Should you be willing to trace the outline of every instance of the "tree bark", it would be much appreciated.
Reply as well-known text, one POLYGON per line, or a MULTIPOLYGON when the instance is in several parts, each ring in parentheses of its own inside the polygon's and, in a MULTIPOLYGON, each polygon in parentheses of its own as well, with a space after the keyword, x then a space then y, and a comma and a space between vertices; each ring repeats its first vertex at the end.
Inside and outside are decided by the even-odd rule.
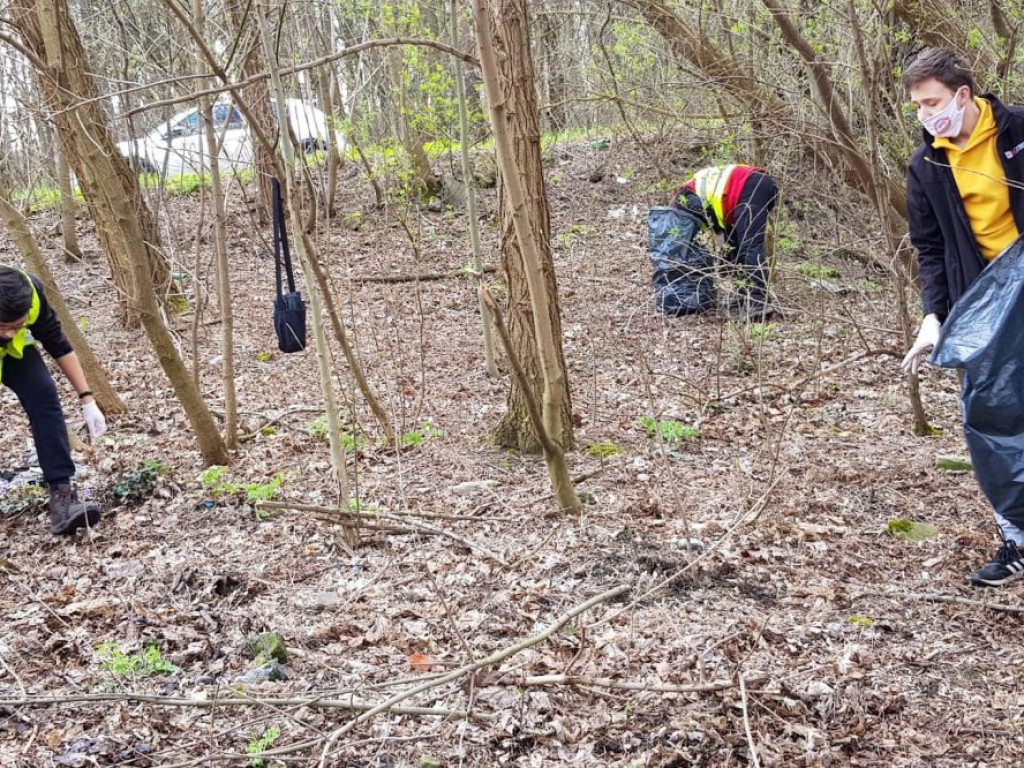
POLYGON ((422 191, 427 197, 437 196, 441 188, 441 184, 431 165, 430 160, 424 147, 424 139, 420 132, 410 119, 411 109, 407 102, 407 86, 403 75, 404 67, 401 48, 396 47, 388 50, 385 55, 391 80, 393 96, 395 100, 395 117, 401 142, 416 176, 422 185, 422 191))
POLYGON ((170 272, 167 260, 161 251, 159 230, 140 192, 137 178, 119 153, 110 135, 109 126, 80 38, 69 13, 67 0, 12 0, 9 19, 21 35, 28 51, 33 55, 38 83, 47 107, 54 116, 61 147, 80 184, 88 209, 96 223, 97 233, 108 260, 121 305, 122 319, 128 327, 138 327, 142 305, 147 303, 133 263, 137 254, 145 260, 148 273, 147 284, 163 295, 169 282, 170 272))
POLYGON ((82 260, 82 254, 77 237, 76 224, 77 205, 74 196, 70 173, 70 169, 63 151, 57 150, 57 168, 58 182, 61 194, 61 229, 64 249, 68 260, 82 260))
MULTIPOLYGON (((201 110, 205 144, 209 155, 213 216, 214 256, 217 280, 217 289, 220 308, 222 349, 221 375, 224 394, 225 417, 224 440, 228 450, 237 447, 238 433, 238 403, 235 379, 233 330, 234 326, 233 305, 227 244, 225 199, 219 162, 220 150, 211 98, 205 95, 201 100, 201 110)), ((197 28, 201 33, 206 25, 202 0, 193 0, 193 17, 197 28)), ((197 74, 202 74, 204 70, 201 54, 196 56, 197 74)), ((193 375, 198 387, 198 368, 193 375)), ((195 317, 199 319, 199 309, 197 305, 195 317)))
MULTIPOLYGON (((561 334, 556 335, 550 315, 558 316, 558 298, 545 284, 540 232, 531 220, 524 176, 516 161, 515 131, 523 126, 510 118, 506 110, 516 103, 505 98, 508 89, 501 88, 502 77, 492 35, 494 26, 484 0, 474 0, 473 7, 481 64, 499 165, 512 216, 512 224, 520 250, 533 318, 533 329, 543 384, 541 408, 537 409, 537 398, 533 395, 520 358, 513 346, 499 309, 485 288, 481 291, 508 354, 514 377, 524 395, 534 435, 541 445, 553 492, 561 510, 570 514, 580 514, 581 507, 559 437, 567 428, 571 436, 571 420, 566 422, 563 407, 569 393, 561 346, 561 334)), ((513 70, 522 76, 525 61, 529 62, 528 14, 525 0, 498 0, 498 9, 506 43, 526 44, 520 48, 505 48, 505 61, 514 60, 516 51, 527 54, 513 64, 513 70)), ((538 119, 535 103, 531 112, 535 123, 538 119)), ((532 79, 526 78, 532 95, 532 79)), ((542 194, 543 206, 548 206, 542 194)))
MULTIPOLYGON (((503 232, 515 232, 516 236, 503 238, 501 258, 508 292, 507 318, 510 338, 516 355, 523 365, 525 378, 536 401, 556 401, 555 412, 550 414, 549 435, 566 451, 574 446, 571 399, 561 342, 562 337, 557 287, 551 247, 549 206, 545 190, 533 64, 531 58, 526 0, 495 0, 491 3, 494 40, 498 62, 500 95, 491 108, 500 107, 500 112, 491 119, 504 122, 494 130, 507 129, 511 143, 512 163, 503 163, 499 180, 499 216, 503 232), (539 274, 531 275, 524 260, 524 244, 516 219, 528 223, 537 253, 539 274), (543 343, 552 343, 550 381, 553 391, 545 392, 543 343), (520 210, 510 195, 510 173, 514 173, 523 195, 520 210), (545 300, 541 305, 531 301, 530 279, 536 279, 545 300), (537 306, 543 307, 544 317, 537 317, 537 306), (551 330, 538 332, 538 324, 551 330)), ((542 447, 529 416, 529 407, 517 378, 510 386, 506 413, 493 435, 499 445, 533 453, 540 451, 542 447)))

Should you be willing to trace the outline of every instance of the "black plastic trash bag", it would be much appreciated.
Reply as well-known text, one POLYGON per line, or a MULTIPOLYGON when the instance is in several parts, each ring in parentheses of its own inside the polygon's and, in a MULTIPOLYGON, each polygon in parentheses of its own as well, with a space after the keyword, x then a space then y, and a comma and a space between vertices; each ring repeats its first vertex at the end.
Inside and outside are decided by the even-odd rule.
POLYGON ((278 348, 285 353, 293 353, 303 351, 306 346, 306 310, 301 293, 296 288, 287 232, 285 214, 279 181, 274 177, 272 184, 274 214, 273 219, 276 290, 273 317, 275 330, 278 340, 278 348), (287 293, 284 289, 283 274, 287 279, 287 293))
POLYGON ((674 207, 655 207, 650 209, 648 219, 650 256, 654 272, 653 281, 658 309, 666 314, 679 315, 698 313, 713 309, 716 303, 712 255, 706 246, 696 240, 705 225, 700 216, 690 211, 674 207))
POLYGON ((964 369, 962 397, 965 437, 979 484, 996 512, 1020 528, 1024 528, 1024 239, 1018 239, 987 267, 953 307, 943 326, 940 338, 929 361, 941 367, 964 369))

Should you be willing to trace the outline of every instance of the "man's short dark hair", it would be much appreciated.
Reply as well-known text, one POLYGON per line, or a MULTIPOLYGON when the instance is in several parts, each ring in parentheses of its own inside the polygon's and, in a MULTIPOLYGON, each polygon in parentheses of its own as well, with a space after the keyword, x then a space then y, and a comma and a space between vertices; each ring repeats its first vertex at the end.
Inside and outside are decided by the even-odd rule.
POLYGON ((12 323, 27 315, 31 307, 33 289, 22 272, 10 267, 0 265, 0 322, 7 323, 12 323))
POLYGON ((969 62, 957 52, 947 49, 935 47, 930 47, 922 50, 903 72, 903 85, 908 90, 929 79, 934 79, 954 91, 965 85, 969 87, 972 97, 977 90, 969 62))

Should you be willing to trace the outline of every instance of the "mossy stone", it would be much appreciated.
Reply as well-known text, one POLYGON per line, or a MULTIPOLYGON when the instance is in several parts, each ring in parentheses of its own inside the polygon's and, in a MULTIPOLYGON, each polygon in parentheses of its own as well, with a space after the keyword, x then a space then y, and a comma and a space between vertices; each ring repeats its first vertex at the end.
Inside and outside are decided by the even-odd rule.
POLYGON ((922 541, 936 538, 939 534, 939 530, 935 525, 928 523, 922 523, 904 519, 893 519, 888 522, 887 527, 888 533, 895 538, 910 541, 922 541))
POLYGON ((248 648, 259 666, 273 660, 285 665, 288 660, 288 654, 282 636, 276 632, 269 632, 251 637, 247 640, 248 648))
POLYGON ((972 471, 973 467, 971 460, 965 457, 947 456, 939 456, 936 460, 936 468, 941 471, 951 473, 963 473, 972 471))
POLYGON ((358 231, 362 226, 367 215, 361 211, 352 211, 345 214, 342 221, 344 228, 351 231, 358 231))

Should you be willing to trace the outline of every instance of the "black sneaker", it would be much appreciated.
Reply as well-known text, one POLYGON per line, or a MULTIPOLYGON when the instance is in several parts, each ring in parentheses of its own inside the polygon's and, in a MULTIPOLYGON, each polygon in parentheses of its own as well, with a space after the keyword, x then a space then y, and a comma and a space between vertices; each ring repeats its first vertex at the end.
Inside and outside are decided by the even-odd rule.
POLYGON ((729 316, 732 321, 738 323, 763 323, 773 318, 781 316, 780 310, 764 298, 751 297, 750 299, 738 302, 729 312, 729 316))
POLYGON ((974 573, 970 577, 971 583, 976 586, 1001 586, 1024 576, 1024 555, 1013 541, 1004 541, 993 560, 974 573))

